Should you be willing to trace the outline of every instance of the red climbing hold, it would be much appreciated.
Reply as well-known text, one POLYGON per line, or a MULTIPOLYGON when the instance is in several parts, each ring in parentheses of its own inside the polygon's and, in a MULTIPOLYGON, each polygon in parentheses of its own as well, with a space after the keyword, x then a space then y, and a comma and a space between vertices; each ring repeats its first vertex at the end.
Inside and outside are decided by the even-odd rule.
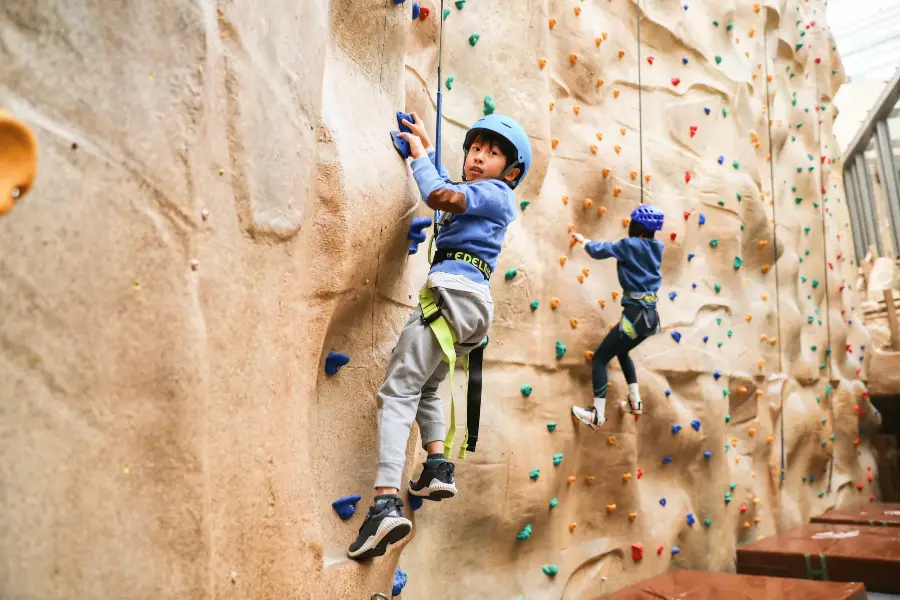
POLYGON ((684 219, 686 222, 689 218, 691 214, 690 211, 684 211, 683 214, 684 219))
POLYGON ((657 548, 656 553, 659 555, 661 555, 664 550, 664 546, 663 545, 659 545, 657 548))
POLYGON ((420 9, 419 15, 419 19, 425 21, 423 20, 427 19, 430 14, 430 8, 422 6, 420 9))
POLYGON ((637 471, 637 478, 640 479, 641 479, 643 475, 643 471, 642 468, 638 468, 637 471))
POLYGON ((821 59, 820 57, 816 57, 815 59, 815 63, 817 64, 821 64, 821 59))
POLYGON ((670 238, 673 243, 676 239, 677 234, 676 232, 672 232, 671 234, 670 232, 670 238))
POLYGON ((863 484, 861 483, 857 483, 856 486, 858 490, 862 490, 863 488, 863 484))
POLYGON ((698 127, 696 126, 690 126, 690 137, 695 137, 698 127))
POLYGON ((861 440, 860 439, 858 436, 854 441, 854 446, 858 446, 859 445, 861 440))
POLYGON ((648 56, 647 58, 647 62, 651 65, 652 65, 654 61, 654 57, 652 56, 648 56))
POLYGON ((681 81, 680 78, 676 78, 678 77, 670 79, 673 86, 677 86, 679 85, 681 81))
POLYGON ((685 174, 684 178, 686 183, 689 183, 691 180, 691 175, 689 171, 686 171, 685 174))
POLYGON ((869 391, 866 389, 861 392, 861 397, 864 398, 868 398, 869 396, 869 391))
POLYGON ((632 543, 632 557, 633 561, 640 561, 643 556, 643 547, 641 543, 632 543))
POLYGON ((861 415, 865 414, 865 412, 858 403, 857 405, 854 405, 854 411, 857 415, 861 415))

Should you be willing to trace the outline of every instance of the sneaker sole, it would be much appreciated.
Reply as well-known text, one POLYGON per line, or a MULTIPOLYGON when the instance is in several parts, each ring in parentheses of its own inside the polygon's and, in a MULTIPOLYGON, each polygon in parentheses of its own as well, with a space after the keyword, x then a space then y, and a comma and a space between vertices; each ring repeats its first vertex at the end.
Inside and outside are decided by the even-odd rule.
POLYGON ((605 425, 606 419, 598 425, 595 425, 592 423, 584 420, 576 414, 573 407, 572 414, 573 418, 595 431, 599 431, 604 423, 605 425))
POLYGON ((445 483, 435 478, 430 482, 428 486, 424 487, 417 491, 412 487, 416 484, 410 480, 409 494, 415 496, 434 501, 440 501, 444 499, 448 499, 456 496, 458 491, 454 483, 445 483))
POLYGON ((358 560, 363 560, 381 556, 385 554, 389 545, 398 542, 407 536, 411 532, 412 526, 411 522, 407 519, 394 517, 384 519, 377 529, 375 534, 371 536, 355 551, 348 551, 348 557, 358 560))

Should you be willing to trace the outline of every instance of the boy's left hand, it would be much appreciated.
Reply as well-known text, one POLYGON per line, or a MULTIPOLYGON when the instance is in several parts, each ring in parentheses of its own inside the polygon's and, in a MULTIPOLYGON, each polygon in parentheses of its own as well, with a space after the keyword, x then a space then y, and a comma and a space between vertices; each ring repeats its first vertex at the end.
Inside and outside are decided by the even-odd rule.
POLYGON ((423 120, 418 116, 416 112, 411 112, 410 115, 412 117, 413 123, 404 119, 403 124, 410 128, 413 134, 420 138, 422 144, 426 151, 432 146, 431 141, 429 137, 423 120))
POLYGON ((410 154, 414 160, 427 155, 427 153, 421 139, 416 135, 402 132, 397 135, 404 139, 409 143, 410 149, 410 154))

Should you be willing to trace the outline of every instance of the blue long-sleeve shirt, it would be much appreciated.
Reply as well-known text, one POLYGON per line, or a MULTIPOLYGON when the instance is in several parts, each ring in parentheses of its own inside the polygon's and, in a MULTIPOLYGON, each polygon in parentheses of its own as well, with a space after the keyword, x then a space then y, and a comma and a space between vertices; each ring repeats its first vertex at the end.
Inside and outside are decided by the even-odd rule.
POLYGON ((637 302, 628 295, 632 293, 658 292, 662 284, 661 265, 664 244, 658 240, 636 237, 627 237, 615 242, 588 241, 584 245, 586 252, 594 259, 616 258, 617 262, 617 273, 619 282, 623 290, 623 304, 637 302))
MULTIPOLYGON (((516 217, 514 193, 506 183, 497 179, 489 179, 460 184, 453 184, 442 164, 440 175, 434 164, 434 151, 429 149, 428 155, 412 160, 412 169, 423 201, 427 201, 430 194, 437 189, 447 189, 466 195, 466 208, 464 213, 449 215, 449 219, 440 229, 436 242, 438 248, 452 248, 469 252, 485 260, 492 270, 496 269, 498 257, 503 244, 507 227, 516 217)), ((479 285, 487 283, 479 270, 467 262, 456 260, 448 260, 434 264, 429 273, 440 272, 463 276, 479 285)))

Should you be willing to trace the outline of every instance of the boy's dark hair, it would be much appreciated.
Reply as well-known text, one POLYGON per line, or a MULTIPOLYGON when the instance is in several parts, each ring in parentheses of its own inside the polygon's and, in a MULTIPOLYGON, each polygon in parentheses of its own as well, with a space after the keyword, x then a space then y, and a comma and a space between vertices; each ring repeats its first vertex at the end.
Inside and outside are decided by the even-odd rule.
POLYGON ((640 237, 642 238, 653 239, 655 235, 655 231, 646 228, 643 224, 631 219, 629 226, 628 233, 629 237, 640 237))
POLYGON ((472 145, 479 143, 484 146, 497 146, 506 158, 506 163, 504 169, 506 169, 517 160, 517 152, 512 143, 508 141, 505 137, 495 132, 487 130, 482 130, 477 133, 476 138, 472 141, 472 145))

